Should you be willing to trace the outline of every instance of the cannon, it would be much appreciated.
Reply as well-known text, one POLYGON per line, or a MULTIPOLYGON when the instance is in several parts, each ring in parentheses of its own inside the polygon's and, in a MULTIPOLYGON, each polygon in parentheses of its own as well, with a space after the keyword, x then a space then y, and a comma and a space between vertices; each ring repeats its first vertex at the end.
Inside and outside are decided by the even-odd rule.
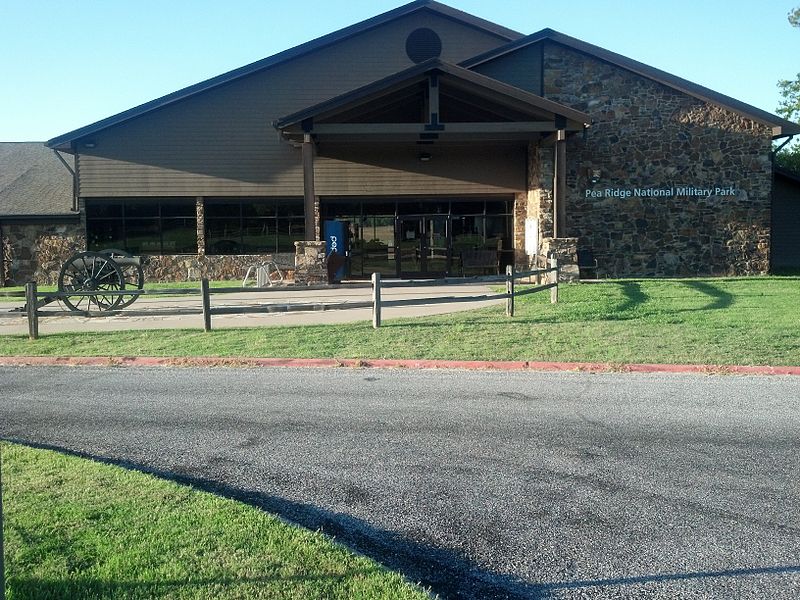
POLYGON ((137 299, 139 295, 120 295, 108 293, 126 290, 141 290, 144 285, 144 275, 142 267, 148 259, 117 249, 106 249, 97 252, 91 251, 81 252, 71 255, 62 266, 57 279, 58 292, 97 292, 97 295, 81 295, 60 297, 64 304, 72 311, 87 312, 93 305, 97 310, 104 311, 118 310, 127 307, 137 299))

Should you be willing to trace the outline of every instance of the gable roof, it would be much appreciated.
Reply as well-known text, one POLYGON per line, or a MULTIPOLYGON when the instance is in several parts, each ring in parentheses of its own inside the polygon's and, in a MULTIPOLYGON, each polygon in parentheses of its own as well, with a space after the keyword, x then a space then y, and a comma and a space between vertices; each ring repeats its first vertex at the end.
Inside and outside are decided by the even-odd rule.
POLYGON ((333 114, 343 109, 369 101, 388 92, 425 78, 432 73, 442 74, 461 81, 473 88, 484 90, 500 97, 505 98, 507 102, 559 116, 574 122, 580 127, 589 125, 592 119, 586 114, 581 112, 475 72, 438 59, 430 59, 419 64, 321 103, 317 104, 276 120, 273 124, 276 129, 284 129, 298 124, 307 119, 333 114))
POLYGON ((77 215, 73 210, 73 177, 52 150, 47 148, 43 142, 0 142, 0 218, 7 216, 17 217, 26 216, 52 216, 77 215))
POLYGON ((461 66, 470 69, 520 49, 546 40, 558 43, 625 69, 702 100, 728 109, 747 118, 773 128, 773 137, 779 137, 800 134, 800 125, 730 97, 640 62, 547 28, 528 36, 514 40, 505 45, 462 62, 461 66))
POLYGON ((149 112, 211 89, 315 51, 359 34, 394 20, 422 10, 427 10, 448 18, 495 35, 501 40, 509 41, 521 38, 523 34, 466 13, 432 0, 417 0, 377 16, 339 30, 271 56, 177 91, 91 124, 56 137, 47 142, 47 147, 70 151, 71 142, 109 127, 120 124, 149 112))

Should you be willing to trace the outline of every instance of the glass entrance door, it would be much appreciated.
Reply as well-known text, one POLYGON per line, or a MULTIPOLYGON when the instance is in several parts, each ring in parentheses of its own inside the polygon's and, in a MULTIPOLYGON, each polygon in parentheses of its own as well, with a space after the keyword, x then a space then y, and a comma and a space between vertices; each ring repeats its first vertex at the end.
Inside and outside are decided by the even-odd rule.
POLYGON ((448 228, 449 225, 447 216, 423 217, 425 228, 425 271, 428 276, 439 277, 443 277, 447 275, 450 270, 450 238, 448 228))
POLYGON ((418 217, 397 219, 396 232, 398 238, 396 243, 397 251, 398 271, 399 277, 410 277, 422 275, 423 270, 423 258, 424 254, 422 250, 424 242, 423 225, 422 219, 418 217))
POLYGON ((396 229, 397 237, 397 247, 398 275, 403 278, 416 277, 444 277, 449 270, 450 262, 450 239, 448 235, 448 216, 434 216, 398 217, 396 229))

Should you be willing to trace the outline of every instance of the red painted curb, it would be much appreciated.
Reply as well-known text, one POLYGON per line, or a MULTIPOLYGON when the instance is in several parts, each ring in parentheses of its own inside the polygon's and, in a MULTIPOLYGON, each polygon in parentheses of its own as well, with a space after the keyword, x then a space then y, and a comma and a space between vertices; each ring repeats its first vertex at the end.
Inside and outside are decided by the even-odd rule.
POLYGON ((363 368, 455 369, 517 371, 567 371, 601 373, 615 372, 630 373, 678 373, 800 376, 800 366, 693 365, 689 364, 629 364, 561 362, 511 361, 469 361, 417 359, 336 359, 203 357, 31 357, 0 357, 0 366, 53 366, 64 365, 87 366, 139 366, 162 367, 282 367, 327 368, 340 367, 363 368))

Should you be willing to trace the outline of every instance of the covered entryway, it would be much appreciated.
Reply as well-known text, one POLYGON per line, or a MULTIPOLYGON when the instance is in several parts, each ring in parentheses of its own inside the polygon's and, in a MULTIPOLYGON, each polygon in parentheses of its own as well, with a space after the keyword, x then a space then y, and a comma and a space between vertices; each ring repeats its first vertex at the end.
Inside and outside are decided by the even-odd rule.
POLYGON ((321 220, 343 220, 351 224, 351 276, 364 277, 373 272, 402 277, 467 275, 470 268, 495 271, 514 261, 514 214, 514 194, 527 190, 528 147, 533 143, 552 148, 555 170, 553 211, 555 216, 554 232, 563 231, 566 180, 565 153, 567 135, 584 131, 590 120, 586 114, 449 63, 434 59, 276 121, 274 125, 286 141, 302 148, 307 239, 319 239, 321 220), (325 189, 346 190, 347 197, 326 198, 325 189), (464 261, 465 252, 478 253, 482 260, 464 261))
POLYGON ((346 222, 349 235, 347 243, 347 278, 368 278, 374 271, 390 277, 436 277, 493 274, 513 262, 513 196, 503 196, 404 197, 390 198, 322 198, 320 210, 324 222, 333 220, 346 222), (483 264, 478 264, 468 258, 477 254, 488 258, 483 264))

